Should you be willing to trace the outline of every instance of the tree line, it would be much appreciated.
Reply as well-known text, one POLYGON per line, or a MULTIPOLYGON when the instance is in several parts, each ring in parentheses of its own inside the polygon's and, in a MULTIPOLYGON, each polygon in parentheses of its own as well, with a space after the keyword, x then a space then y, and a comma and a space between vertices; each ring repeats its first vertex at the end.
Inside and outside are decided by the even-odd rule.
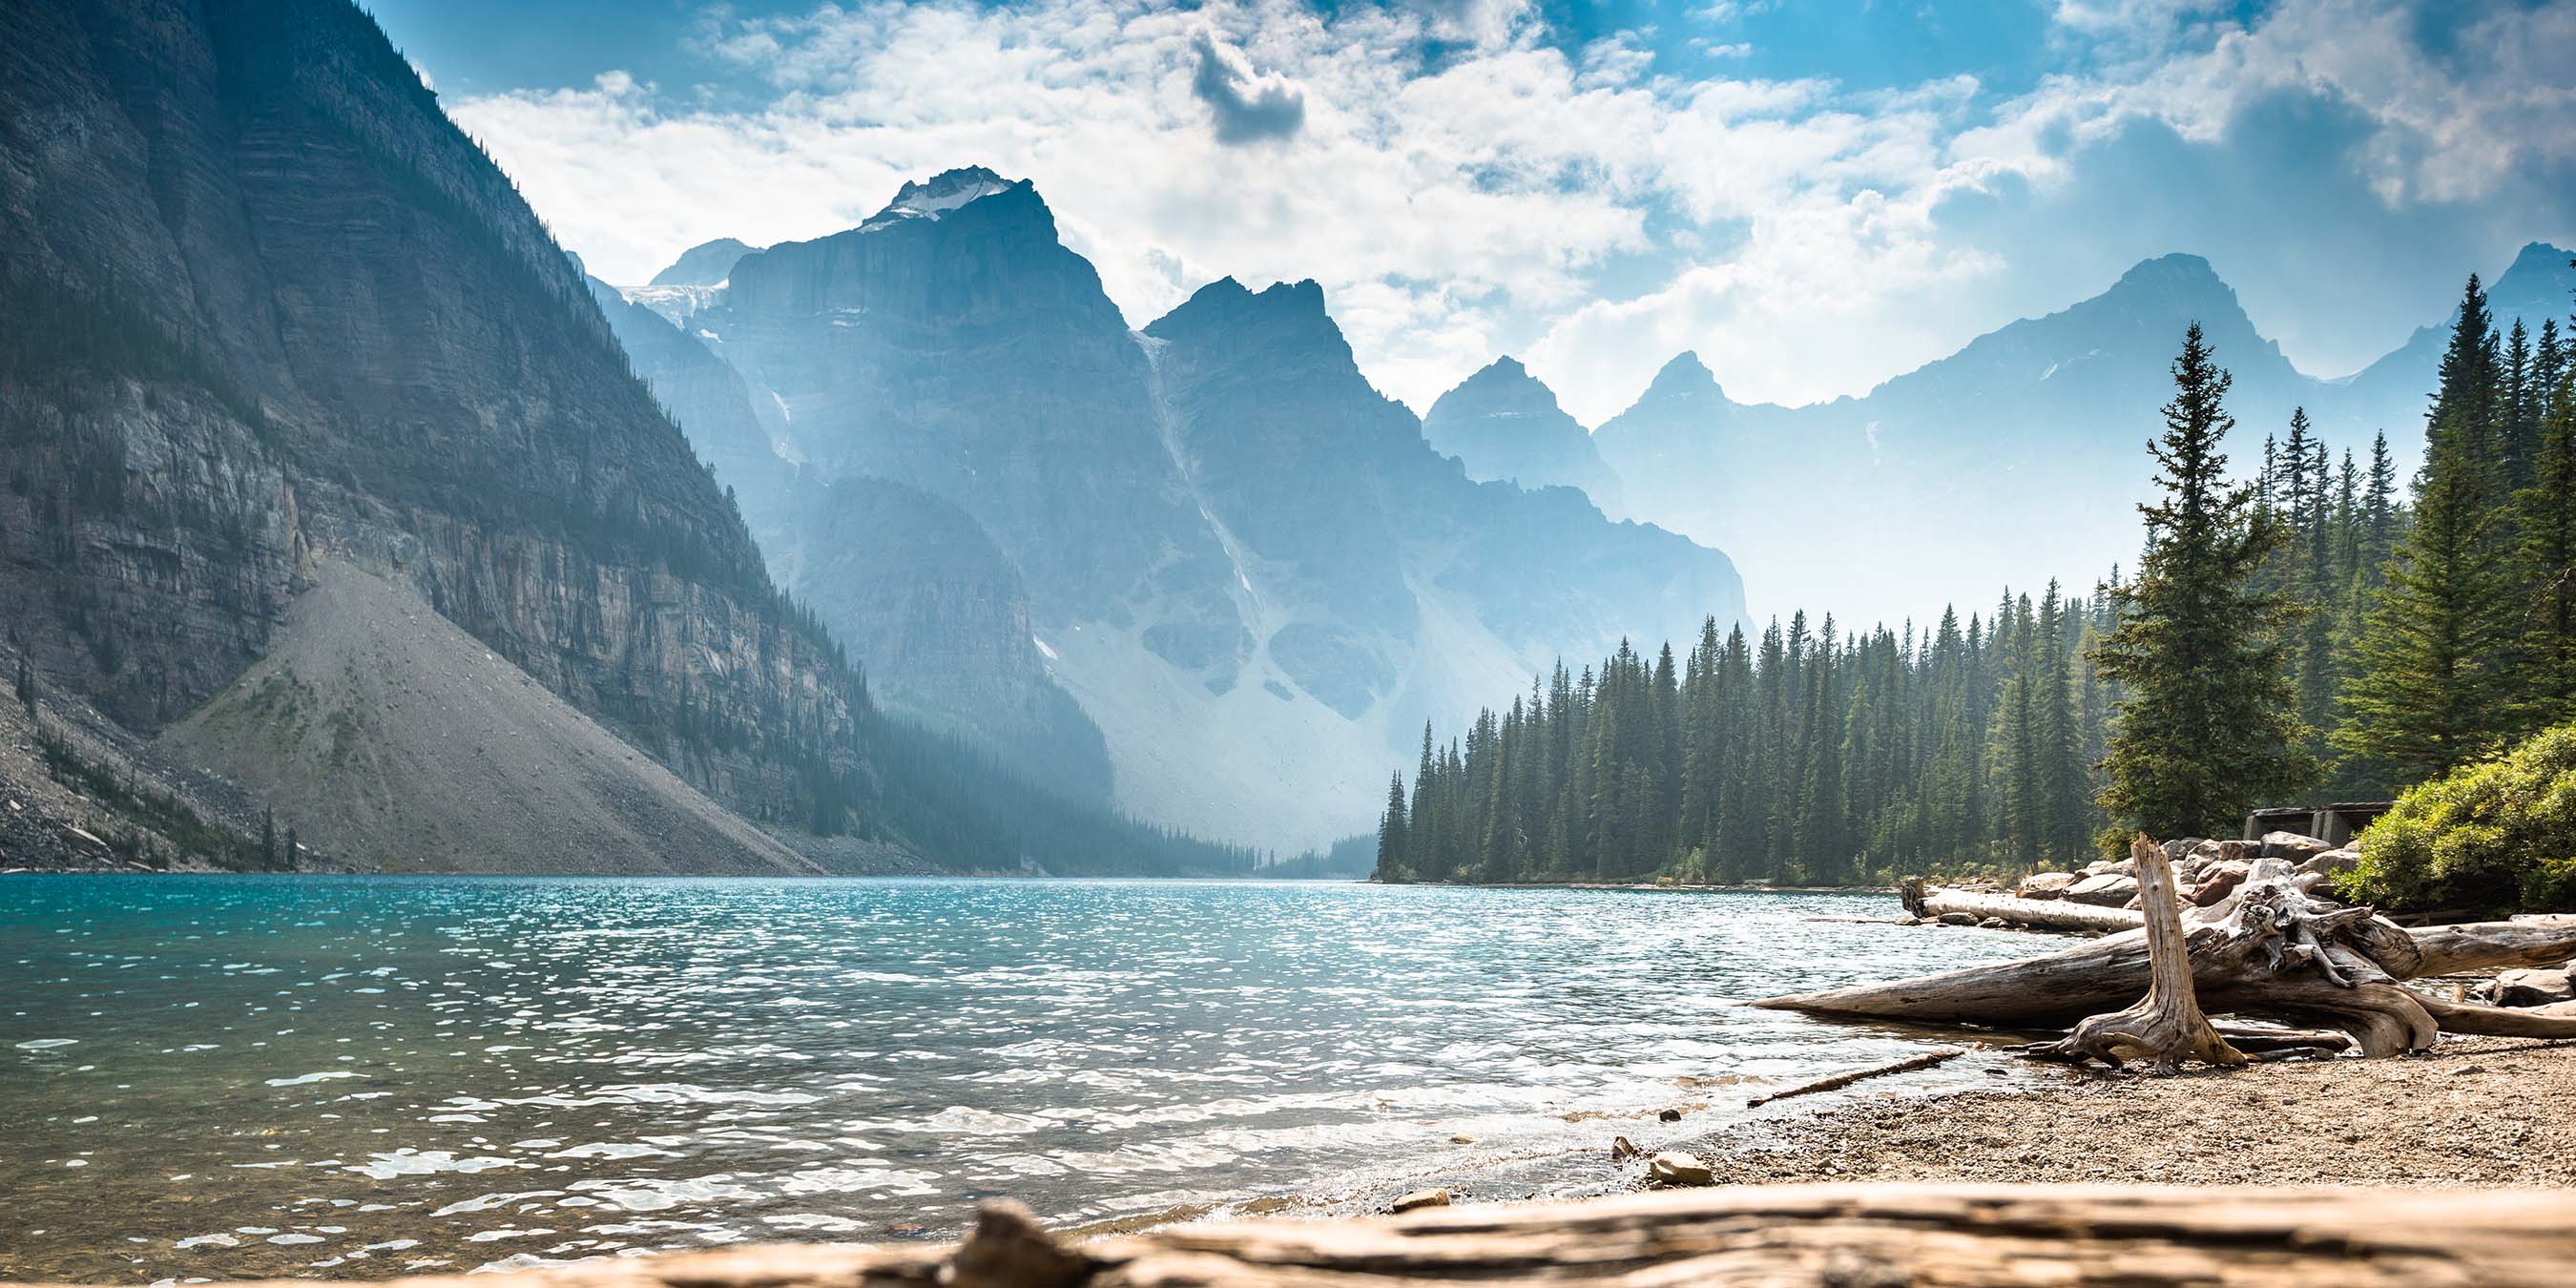
POLYGON ((2224 834, 2252 807, 2309 793, 2381 797, 2576 714, 2576 326, 2497 331, 2475 277, 2469 279, 2428 417, 2427 456, 2405 498, 2385 437, 2335 453, 2298 409, 2243 478, 2228 466, 2228 377, 2195 324, 2184 337, 2162 435, 2149 444, 2157 485, 2134 578, 2113 571, 2087 595, 2005 593, 1989 613, 1845 632, 1802 611, 1751 638, 1710 618, 1679 660, 1666 644, 1650 660, 1629 645, 1571 674, 1562 663, 1504 710, 1487 709, 1445 745, 1428 725, 1412 780, 1392 777, 1378 835, 1378 878, 1396 881, 1748 881, 1850 884, 1900 868, 2019 870, 2077 860, 2140 829, 2162 836, 2224 834))

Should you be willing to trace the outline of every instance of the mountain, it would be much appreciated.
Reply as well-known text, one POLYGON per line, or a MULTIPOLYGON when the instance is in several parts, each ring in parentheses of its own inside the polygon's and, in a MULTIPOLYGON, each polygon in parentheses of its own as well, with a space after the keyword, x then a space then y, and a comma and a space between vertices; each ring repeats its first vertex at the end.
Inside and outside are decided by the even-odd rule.
MULTIPOLYGON (((782 595, 729 489, 754 491, 783 511, 799 496, 740 375, 656 314, 601 295, 366 15, 344 0, 107 0, 0 7, 0 356, 0 650, 33 681, 9 726, 30 731, 44 754, 0 756, 0 785, 46 818, 22 851, 19 825, 0 830, 13 862, 257 866, 304 863, 255 838, 270 814, 344 866, 591 871, 975 870, 1188 873, 1244 870, 1253 856, 1134 825, 1090 803, 1035 787, 929 727, 880 711, 817 614, 782 595), (701 462, 669 412, 687 416, 715 463, 701 462)), ((1009 577, 964 545, 955 577, 897 591, 851 570, 870 550, 837 551, 833 589, 923 620, 1025 639, 1009 577)), ((865 527, 881 497, 839 486, 854 534, 914 561, 936 534, 865 527)))
MULTIPOLYGON (((2239 426, 2228 447, 2240 471, 2259 465, 2263 436, 2284 433, 2293 409, 2303 406, 2335 452, 2349 447, 2366 462, 2372 435, 2386 429, 2402 470, 2412 470, 2443 333, 2432 329, 2350 381, 2321 381, 2299 373, 2244 312, 2233 290, 2198 256, 2170 255, 2139 263, 2102 292, 2054 314, 2014 322, 1860 396, 1796 408, 1733 403, 1693 354, 1674 359, 1630 408, 1599 428, 1593 442, 1624 483, 1632 514, 1731 550, 1755 575, 1771 610, 1802 606, 1866 618, 1936 614, 1945 603, 1983 604, 2001 584, 2094 578, 2134 561, 2140 538, 2135 508, 2152 487, 2145 443, 2161 429, 2160 407, 2170 397, 2169 365, 2185 328, 2197 320, 2234 381, 2227 403, 2239 426)), ((2566 253, 2535 244, 2496 285, 2532 322, 2567 302, 2566 253)))
POLYGON ((1504 355, 1440 397, 1423 420, 1423 434, 1436 451, 1460 459, 1471 479, 1519 482, 1525 487, 1570 486, 1582 491, 1607 514, 1618 515, 1623 509, 1620 479, 1602 460, 1587 429, 1560 408, 1554 393, 1513 358, 1504 355))
POLYGON ((1076 802, 1105 806, 1111 799, 1111 766, 1101 733, 1050 674, 1032 629, 1030 600, 1018 568, 964 509, 915 489, 873 477, 855 476, 828 483, 800 477, 783 512, 760 530, 776 577, 867 665, 871 691, 893 713, 988 749, 997 764, 1025 780, 1076 802))
MULTIPOLYGON (((2423 416, 2429 404, 2439 360, 2457 316, 2456 307, 2439 322, 2417 329, 2406 343, 2328 391, 2322 401, 2341 419, 2367 422, 2376 418, 2390 425, 2392 443, 2400 445, 2408 462, 2421 452, 2423 416)), ((2570 314, 2576 311, 2576 267, 2570 267, 2571 251, 2544 242, 2527 243, 2504 272, 2485 284, 2498 333, 2508 332, 2517 318, 2536 336, 2544 319, 2556 318, 2563 335, 2570 331, 2570 314)))
MULTIPOLYGON (((1104 740, 1119 808, 1159 824, 1270 847, 1322 846, 1369 826, 1390 769, 1412 760, 1425 719, 1464 716, 1499 683, 1517 689, 1561 655, 1581 662, 1612 650, 1623 633, 1654 639, 1741 614, 1741 587, 1727 558, 1650 526, 1611 523, 1576 490, 1477 482, 1425 441, 1420 420, 1367 384, 1315 284, 1213 283, 1143 331, 1131 331, 1088 261, 1061 245, 1051 210, 1031 185, 971 166, 906 185, 883 210, 849 231, 750 254, 682 315, 685 331, 742 375, 751 410, 807 483, 898 485, 914 507, 935 500, 972 521, 1024 587, 1029 648, 1104 740)), ((1008 612, 976 610, 978 647, 937 648, 967 692, 1040 693, 999 637, 1008 612)), ((863 574, 883 587, 966 558, 995 610, 1004 584, 961 530, 863 574)), ((808 512, 773 529, 755 520, 775 568, 824 567, 841 540, 808 512)), ((839 572, 783 574, 829 615, 839 572)))
POLYGON ((747 530, 627 364, 575 269, 508 182, 454 125, 369 18, 340 0, 176 6, 134 0, 85 7, 11 6, 1 21, 0 300, 14 320, 0 383, 0 450, 15 478, 0 506, 0 599, 48 680, 82 695, 129 728, 155 732, 221 690, 270 650, 289 603, 327 557, 390 575, 514 666, 727 805, 757 817, 811 818, 820 791, 856 794, 866 769, 856 744, 862 697, 822 640, 781 609, 747 530), (757 732, 728 746, 691 745, 674 735, 683 711, 757 732))
POLYGON ((652 279, 650 285, 657 287, 711 287, 725 283, 735 262, 758 249, 733 238, 719 238, 690 248, 652 279))

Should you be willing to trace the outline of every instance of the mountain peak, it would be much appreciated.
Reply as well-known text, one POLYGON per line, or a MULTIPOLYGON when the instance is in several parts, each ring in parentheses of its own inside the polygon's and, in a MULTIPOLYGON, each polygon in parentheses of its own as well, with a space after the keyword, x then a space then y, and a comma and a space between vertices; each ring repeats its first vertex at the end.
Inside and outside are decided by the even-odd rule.
POLYGON ((1328 315, 1321 285, 1311 279, 1273 284, 1256 293, 1230 275, 1199 288, 1188 299, 1145 328, 1145 334, 1164 339, 1194 328, 1218 326, 1276 326, 1285 323, 1297 329, 1320 328, 1339 340, 1339 331, 1328 315))
POLYGON ((743 257, 760 249, 730 237, 724 237, 702 243, 683 252, 674 262, 652 278, 649 285, 658 287, 679 286, 715 286, 727 280, 734 265, 743 257))
POLYGON ((2498 281, 2521 274, 2534 274, 2554 277, 2569 272, 2571 251, 2546 242, 2533 241, 2522 247, 2515 259, 2498 281))
POLYGON ((942 172, 925 181, 907 181, 892 201, 863 224, 863 228, 883 227, 902 220, 917 219, 936 220, 947 213, 980 199, 1023 188, 1035 191, 1028 180, 1010 181, 984 166, 967 166, 942 172))
POLYGON ((2183 253, 2171 253, 2142 261, 2130 268, 2113 286, 2114 292, 2123 288, 2200 289, 2212 288, 2233 293, 2207 260, 2199 255, 2183 253))
POLYGON ((1645 396, 1681 396, 1713 392, 1723 394, 1714 375, 1693 350, 1684 350, 1668 361, 1651 380, 1645 396))
POLYGON ((2500 313, 2530 318, 2530 326, 2538 327, 2538 318, 2564 314, 2572 290, 2576 290, 2576 265, 2570 264, 2571 252, 2549 243, 2535 241, 2524 246, 2509 267, 2487 284, 2490 306, 2500 313))
POLYGON ((1518 359, 1504 354, 1442 395, 1435 403, 1430 416, 1437 418, 1474 409, 1470 414, 1489 414, 1509 409, 1513 414, 1564 416, 1553 389, 1530 373, 1518 359))
POLYGON ((1271 305, 1321 317, 1326 314, 1325 298, 1320 284, 1309 277, 1293 283, 1276 282, 1262 291, 1255 298, 1271 305))

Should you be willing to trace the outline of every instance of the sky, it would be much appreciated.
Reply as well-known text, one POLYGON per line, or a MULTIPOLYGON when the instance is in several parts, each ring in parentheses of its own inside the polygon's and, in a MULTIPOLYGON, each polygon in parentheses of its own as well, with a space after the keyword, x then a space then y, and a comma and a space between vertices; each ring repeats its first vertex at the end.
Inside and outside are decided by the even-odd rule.
POLYGON ((2206 256, 2295 365, 2319 377, 2348 374, 2445 315, 2466 272, 2499 272, 2525 241, 2576 244, 2576 1, 2290 0, 2267 4, 2155 0, 1380 0, 1179 5, 1152 0, 709 4, 685 0, 372 0, 371 9, 462 126, 486 145, 568 247, 608 281, 639 285, 688 246, 726 235, 757 245, 828 235, 864 220, 909 179, 973 163, 1037 183, 1069 245, 1093 261, 1130 323, 1141 328, 1209 280, 1317 280, 1370 380, 1417 410, 1499 354, 1518 355, 1588 425, 1615 415, 1677 351, 1695 350, 1737 400, 1798 403, 1861 393, 2015 318, 2050 312, 2104 289, 2134 262, 2178 250, 2206 256))

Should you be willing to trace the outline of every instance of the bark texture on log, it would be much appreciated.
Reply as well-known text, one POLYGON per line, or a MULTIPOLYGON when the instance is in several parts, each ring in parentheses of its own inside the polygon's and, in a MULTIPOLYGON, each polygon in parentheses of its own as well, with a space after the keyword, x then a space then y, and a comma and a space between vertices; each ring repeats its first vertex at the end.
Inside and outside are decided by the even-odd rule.
POLYGON ((2433 977, 2480 970, 2546 966, 2576 958, 2576 916, 2562 919, 2522 919, 2418 928, 2409 933, 2421 956, 2417 977, 2433 977))
POLYGON ((1947 913, 1963 913, 1980 919, 1997 918, 2031 929, 2082 932, 2116 933, 2140 928, 2144 924, 2142 912, 2063 900, 2040 900, 1922 885, 1919 880, 1911 877, 1899 893, 1911 915, 1933 920, 1947 913))
POLYGON ((2096 1060, 2116 1068, 2140 1057, 2151 1059, 2159 1072, 2177 1072, 2186 1059, 2223 1067, 2244 1066, 2249 1060, 2213 1027, 2198 1005, 2194 985, 2194 968, 2181 925, 2176 879, 2162 846, 2143 836, 2133 839, 2132 856, 2140 886, 2151 979, 2143 999, 2121 1011, 2087 1017, 2063 1040, 2038 1049, 2032 1054, 2071 1061, 2096 1060))
POLYGON ((1085 1244, 1057 1242, 1011 1204, 992 1205, 964 1246, 885 1249, 824 1245, 781 1245, 588 1262, 555 1268, 392 1281, 404 1288, 1286 1288, 1380 1288, 1445 1283, 1642 1288, 1688 1284, 1803 1286, 2049 1284, 2350 1286, 2563 1284, 2576 1252, 2566 1193, 2293 1191, 2170 1187, 1841 1185, 1696 1189, 1573 1203, 1433 1209, 1394 1219, 1183 1226, 1085 1244))

